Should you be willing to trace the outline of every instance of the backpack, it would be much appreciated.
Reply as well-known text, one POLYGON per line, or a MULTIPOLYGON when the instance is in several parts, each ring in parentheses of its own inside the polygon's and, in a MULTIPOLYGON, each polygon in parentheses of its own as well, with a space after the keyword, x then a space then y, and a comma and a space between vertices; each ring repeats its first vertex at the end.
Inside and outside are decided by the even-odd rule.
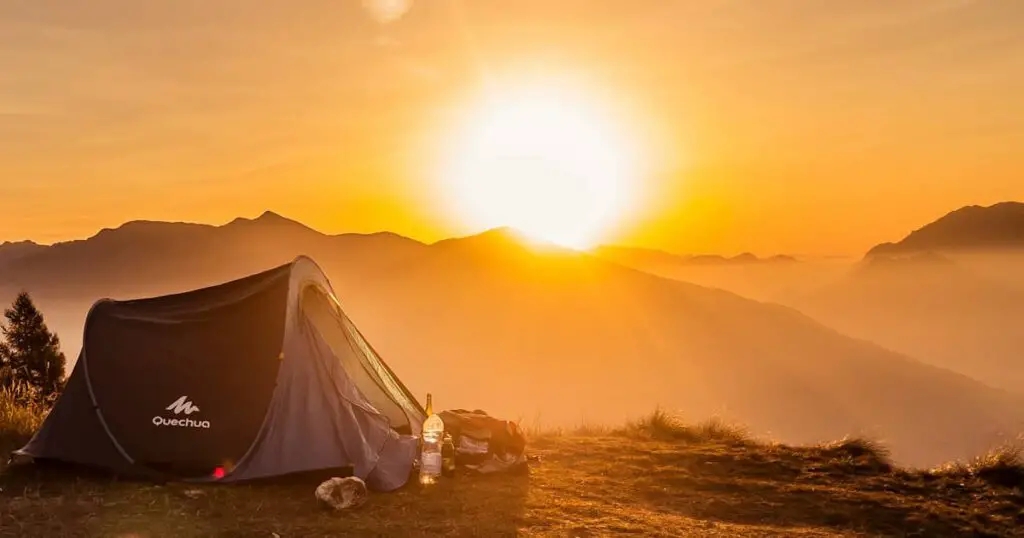
POLYGON ((515 460, 524 459, 526 440, 523 430, 514 422, 493 417, 481 410, 456 409, 443 411, 439 414, 445 425, 445 429, 451 434, 456 450, 456 464, 478 464, 495 456, 503 460, 515 460))

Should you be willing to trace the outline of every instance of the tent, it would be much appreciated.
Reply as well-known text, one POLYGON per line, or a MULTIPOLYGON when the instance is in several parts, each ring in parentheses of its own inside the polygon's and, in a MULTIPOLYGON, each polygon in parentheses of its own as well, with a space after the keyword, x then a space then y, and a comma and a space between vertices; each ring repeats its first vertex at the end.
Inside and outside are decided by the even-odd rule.
POLYGON ((232 482, 304 472, 345 469, 379 491, 400 488, 410 476, 421 426, 425 417, 423 408, 376 353, 342 309, 325 275, 310 258, 300 257, 285 266, 216 286, 169 296, 125 301, 101 300, 92 307, 86 319, 82 351, 59 399, 34 437, 17 455, 103 467, 120 473, 158 476, 171 479, 232 482))

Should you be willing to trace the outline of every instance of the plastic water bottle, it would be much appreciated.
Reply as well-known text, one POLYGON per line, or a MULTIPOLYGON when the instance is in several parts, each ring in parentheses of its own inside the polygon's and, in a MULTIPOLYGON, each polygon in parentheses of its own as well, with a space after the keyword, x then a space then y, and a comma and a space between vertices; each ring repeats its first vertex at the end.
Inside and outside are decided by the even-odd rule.
POLYGON ((426 413, 427 417, 423 423, 421 441, 420 473, 419 478, 421 484, 432 484, 436 482, 442 471, 442 443, 444 431, 444 422, 438 415, 433 413, 432 404, 432 395, 427 393, 426 413))

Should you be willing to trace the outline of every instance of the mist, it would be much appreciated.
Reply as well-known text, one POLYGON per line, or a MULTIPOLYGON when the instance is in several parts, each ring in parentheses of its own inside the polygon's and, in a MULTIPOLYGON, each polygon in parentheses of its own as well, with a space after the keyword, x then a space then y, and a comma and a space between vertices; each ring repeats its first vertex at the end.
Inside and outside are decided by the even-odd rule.
MULTIPOLYGON (((1022 431, 1021 399, 953 369, 959 363, 886 345, 887 334, 875 343, 843 321, 861 315, 869 319, 901 303, 889 301, 849 308, 842 302, 819 302, 806 313, 766 299, 799 289, 793 304, 862 278, 867 269, 860 265, 786 263, 687 269, 702 285, 654 274, 583 252, 525 242, 505 229, 428 245, 390 234, 328 236, 269 212, 258 219, 239 219, 221 227, 163 223, 131 223, 82 242, 48 247, 44 252, 0 266, 1 300, 24 288, 36 297, 50 327, 58 332, 71 364, 78 352, 86 311, 99 298, 129 299, 173 293, 223 282, 286 263, 301 253, 313 257, 326 271, 346 312, 401 379, 421 399, 430 391, 438 408, 478 408, 537 429, 591 425, 616 426, 660 407, 696 421, 715 416, 746 427, 754 436, 791 443, 821 442, 859 433, 886 442, 899 462, 926 466, 975 455, 1022 431), (853 312, 846 318, 829 318, 829 312, 853 312)), ((898 287, 913 279, 920 290, 921 274, 915 269, 894 277, 898 287)), ((893 336, 916 335, 908 329, 893 336)))

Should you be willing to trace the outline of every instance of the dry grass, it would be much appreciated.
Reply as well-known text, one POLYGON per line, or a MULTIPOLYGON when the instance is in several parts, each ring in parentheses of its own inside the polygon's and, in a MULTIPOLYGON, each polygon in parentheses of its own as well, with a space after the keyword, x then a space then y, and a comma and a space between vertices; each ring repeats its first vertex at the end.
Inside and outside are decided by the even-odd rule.
POLYGON ((818 447, 818 452, 824 457, 828 458, 836 465, 842 465, 852 471, 889 472, 894 468, 891 459, 889 449, 876 440, 860 437, 849 437, 818 447))
POLYGON ((26 385, 17 384, 0 388, 0 450, 10 450, 14 444, 25 443, 41 424, 48 411, 47 407, 35 401, 33 392, 26 385))
POLYGON ((836 536, 1014 536, 1024 524, 1024 493, 1009 480, 1020 472, 1020 452, 1002 451, 960 467, 926 473, 892 468, 886 449, 870 439, 854 438, 819 446, 799 447, 751 442, 742 430, 714 420, 691 427, 659 410, 618 430, 587 426, 531 438, 530 453, 540 458, 525 475, 461 476, 424 489, 414 482, 394 493, 371 495, 367 505, 349 513, 334 513, 318 509, 312 495, 316 482, 293 482, 255 485, 201 486, 120 481, 108 476, 29 465, 0 470, 0 536, 175 536, 370 536, 836 536))
POLYGON ((612 428, 604 425, 586 422, 583 422, 578 425, 573 427, 546 427, 539 425, 534 425, 525 429, 526 434, 529 439, 538 439, 552 437, 589 437, 606 436, 611 434, 612 428))
POLYGON ((746 428, 714 418, 690 425, 680 417, 658 408, 649 414, 619 427, 584 421, 573 427, 545 427, 536 422, 524 428, 531 440, 552 437, 590 437, 619 436, 639 440, 681 441, 692 443, 719 442, 743 444, 757 442, 747 434, 746 428))
POLYGON ((967 462, 956 462, 928 471, 928 474, 939 477, 947 477, 964 480, 979 480, 994 486, 1016 488, 1024 490, 1024 448, 1019 444, 1010 444, 998 448, 984 455, 967 462))
POLYGON ((619 435, 634 439, 669 441, 681 441, 692 443, 717 442, 735 444, 754 444, 753 440, 744 428, 714 418, 692 425, 685 422, 680 418, 670 414, 663 410, 657 409, 649 415, 629 423, 624 427, 614 432, 619 435))

